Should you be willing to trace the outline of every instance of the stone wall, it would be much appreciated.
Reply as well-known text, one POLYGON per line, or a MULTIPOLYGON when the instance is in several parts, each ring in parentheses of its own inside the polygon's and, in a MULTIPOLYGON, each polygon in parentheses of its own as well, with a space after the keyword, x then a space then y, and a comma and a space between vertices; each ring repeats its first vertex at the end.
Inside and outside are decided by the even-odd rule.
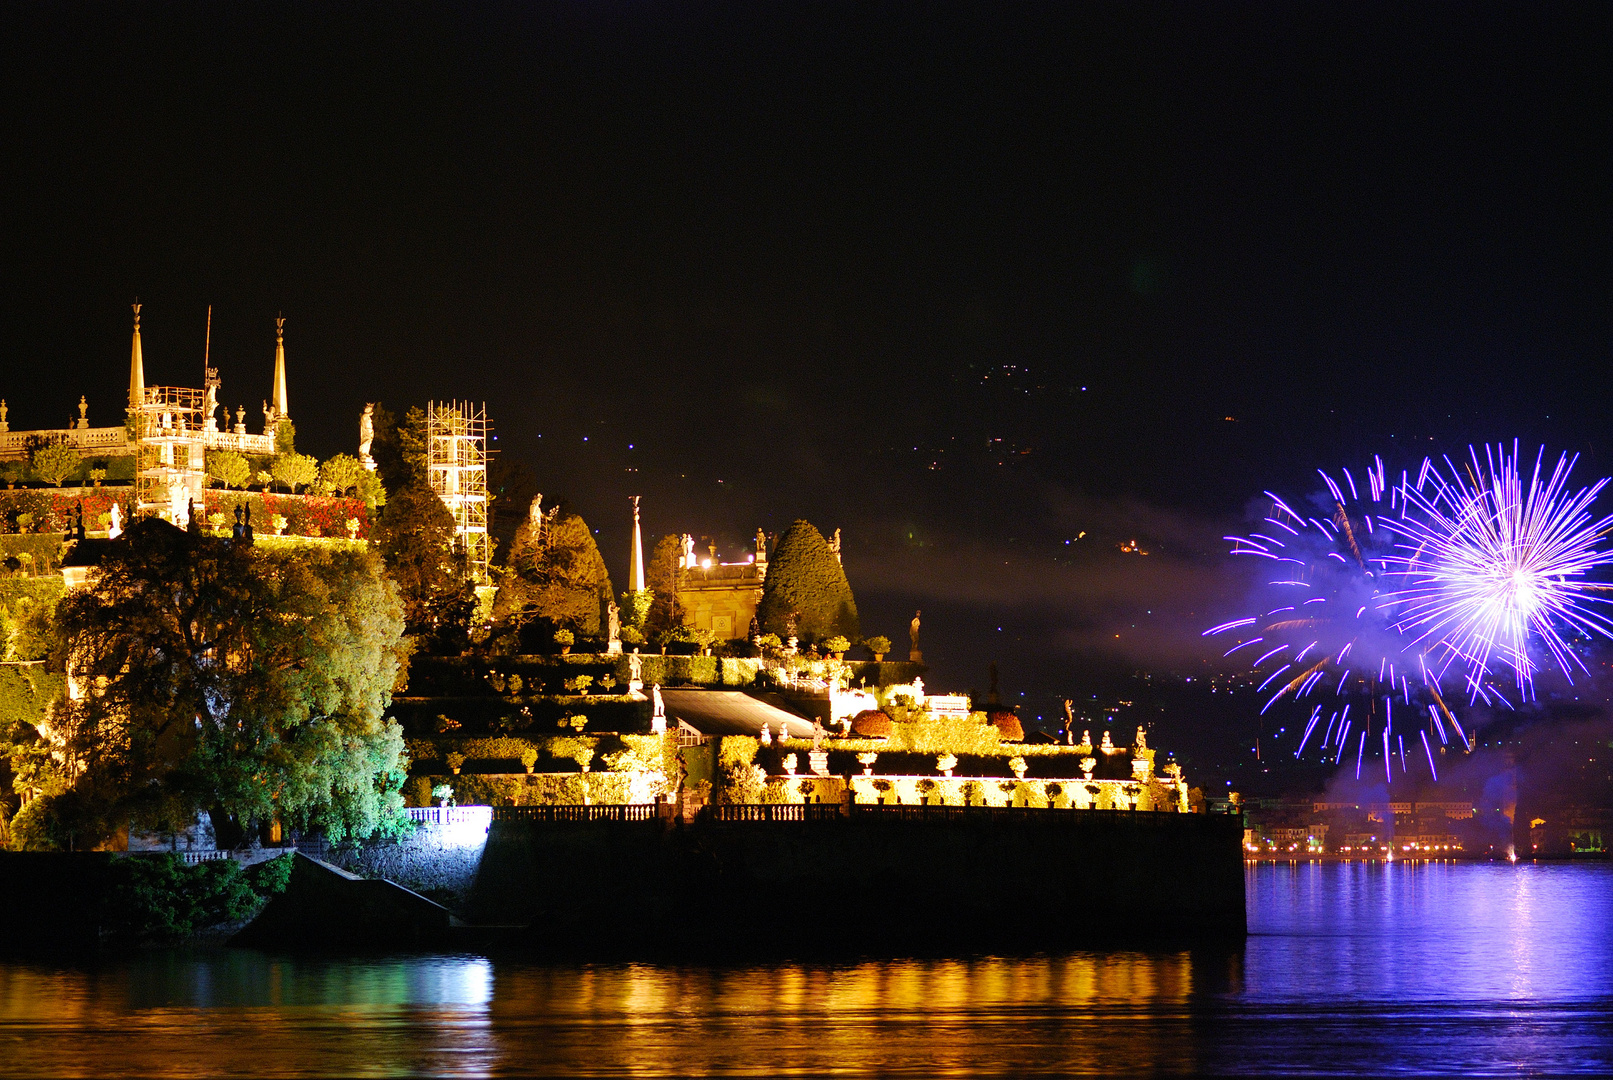
POLYGON ((950 810, 951 820, 927 822, 920 807, 891 813, 865 812, 848 819, 791 823, 588 823, 494 822, 469 906, 472 916, 487 922, 532 924, 531 945, 564 953, 574 941, 599 945, 599 926, 611 927, 611 940, 630 950, 652 945, 727 952, 753 943, 776 949, 782 936, 802 950, 1051 948, 1097 939, 1244 934, 1242 823, 1236 816, 1111 812, 1032 811, 1011 819, 1002 811, 950 810))
POLYGON ((416 833, 406 840, 327 849, 322 859, 364 877, 387 879, 458 910, 469 896, 487 844, 491 807, 463 807, 459 808, 434 808, 433 820, 416 821, 416 833))

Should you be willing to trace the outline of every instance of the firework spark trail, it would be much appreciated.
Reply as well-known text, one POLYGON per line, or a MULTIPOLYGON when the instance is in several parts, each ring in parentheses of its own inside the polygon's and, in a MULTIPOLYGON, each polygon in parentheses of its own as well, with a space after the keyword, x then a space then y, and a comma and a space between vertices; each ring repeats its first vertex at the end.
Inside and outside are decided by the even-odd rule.
POLYGON ((1253 617, 1230 619, 1203 632, 1206 637, 1225 634, 1239 639, 1223 651, 1225 658, 1243 654, 1255 679, 1263 716, 1284 702, 1326 695, 1338 698, 1345 707, 1321 724, 1322 706, 1316 706, 1304 720, 1295 754, 1301 756, 1321 729, 1318 751, 1337 762, 1347 750, 1347 733, 1370 734, 1376 746, 1379 735, 1375 704, 1353 720, 1349 705, 1355 699, 1375 703, 1379 697, 1397 693, 1414 710, 1428 699, 1420 685, 1412 685, 1429 666, 1393 627, 1382 605, 1387 592, 1386 562, 1399 538, 1383 526, 1403 504, 1407 474, 1391 477, 1380 457, 1361 476, 1344 469, 1341 481, 1318 469, 1328 495, 1300 510, 1275 493, 1265 492, 1270 510, 1246 536, 1229 536, 1233 554, 1252 554, 1275 561, 1266 581, 1269 599, 1253 617))
MULTIPOLYGON (((1471 449, 1462 469, 1447 458, 1392 477, 1378 456, 1361 476, 1341 469, 1342 483, 1318 469, 1327 491, 1307 517, 1274 493, 1259 531, 1229 538, 1233 552, 1275 560, 1266 614, 1227 621, 1204 632, 1205 637, 1232 632, 1242 639, 1223 652, 1226 658, 1258 644, 1263 647, 1250 665, 1265 714, 1280 702, 1331 691, 1345 706, 1329 719, 1317 749, 1339 765, 1350 733, 1356 733, 1358 779, 1368 735, 1383 754, 1386 779, 1392 779, 1391 759, 1398 750, 1404 774, 1409 771, 1403 735, 1394 730, 1393 696, 1410 711, 1434 772, 1429 731, 1448 747, 1447 723, 1466 752, 1473 744, 1441 694, 1440 680, 1459 674, 1474 704, 1515 708, 1494 677, 1508 667, 1522 698, 1531 699, 1541 651, 1572 681, 1573 668, 1585 669, 1570 640, 1599 634, 1613 639, 1613 613, 1597 606, 1613 602, 1613 588, 1587 580, 1587 573, 1613 564, 1613 553, 1599 544, 1613 529, 1613 515, 1595 519, 1590 508, 1609 480, 1574 490, 1568 483, 1577 458, 1562 455, 1548 472, 1543 447, 1527 471, 1515 444, 1471 449), (1359 723, 1350 719, 1351 698, 1368 706, 1359 723), (1384 706, 1381 728, 1376 716, 1379 696, 1384 706)), ((1301 756, 1320 724, 1320 706, 1308 716, 1296 755, 1301 756)))
POLYGON ((1466 474, 1447 458, 1448 477, 1425 464, 1426 485, 1403 490, 1405 514, 1382 524, 1401 537, 1400 552, 1388 557, 1389 574, 1401 581, 1394 593, 1396 629, 1446 656, 1433 681, 1458 660, 1463 663, 1471 700, 1489 700, 1482 682, 1498 664, 1512 668, 1516 688, 1527 698, 1540 665, 1530 657, 1529 643, 1537 638, 1567 678, 1587 669, 1563 636, 1561 626, 1589 635, 1613 636, 1613 622, 1592 605, 1613 603, 1585 574, 1613 563, 1613 551, 1597 545, 1613 525, 1613 516, 1594 518, 1589 508, 1609 479, 1572 492, 1568 481, 1578 458, 1563 453, 1547 476, 1542 446, 1526 479, 1516 441, 1509 455, 1503 446, 1486 446, 1483 461, 1472 447, 1466 474))

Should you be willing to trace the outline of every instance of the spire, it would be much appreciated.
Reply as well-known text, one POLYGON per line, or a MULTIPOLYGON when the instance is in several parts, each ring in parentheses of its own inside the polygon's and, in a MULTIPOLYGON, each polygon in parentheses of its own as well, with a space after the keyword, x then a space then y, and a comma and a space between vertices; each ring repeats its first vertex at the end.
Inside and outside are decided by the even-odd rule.
POLYGON ((283 315, 277 315, 276 322, 277 339, 276 343, 273 391, 273 405, 277 416, 283 418, 289 416, 283 333, 285 319, 283 315))
POLYGON ((633 530, 628 585, 630 591, 639 592, 646 589, 639 504, 640 496, 633 496, 633 530))
POLYGON ((134 410, 143 404, 144 392, 143 357, 140 330, 140 318, 141 304, 137 302, 132 305, 134 315, 129 392, 129 407, 134 410))

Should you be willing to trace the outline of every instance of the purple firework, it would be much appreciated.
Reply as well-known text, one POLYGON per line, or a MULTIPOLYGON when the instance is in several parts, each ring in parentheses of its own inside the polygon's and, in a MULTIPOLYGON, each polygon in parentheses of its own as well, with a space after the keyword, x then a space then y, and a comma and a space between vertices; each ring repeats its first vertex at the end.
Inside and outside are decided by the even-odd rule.
POLYGON ((1387 526, 1402 510, 1412 486, 1409 476, 1388 477, 1380 457, 1360 478, 1345 468, 1337 479, 1319 470, 1326 489, 1298 508, 1269 491, 1270 511, 1259 530, 1231 537, 1233 555, 1269 561, 1270 567, 1258 613, 1211 628, 1204 636, 1236 636, 1225 656, 1247 658, 1265 698, 1262 715, 1283 700, 1320 699, 1309 712, 1296 756, 1316 737, 1324 757, 1339 762, 1353 755, 1358 773, 1368 744, 1390 774, 1394 728, 1425 724, 1447 743, 1447 722, 1466 744, 1466 735, 1440 696, 1437 678, 1429 671, 1425 648, 1399 630, 1391 572, 1399 534, 1387 526))
POLYGON ((1560 456, 1549 475, 1543 470, 1544 448, 1539 451, 1526 480, 1516 441, 1509 455, 1504 446, 1486 447, 1483 459, 1470 446, 1469 461, 1461 470, 1446 457, 1447 477, 1426 461, 1417 486, 1402 489, 1402 515, 1384 524, 1401 538, 1398 551, 1386 560, 1396 584, 1393 607, 1395 628, 1431 651, 1443 654, 1439 669, 1460 663, 1473 696, 1485 696, 1483 682, 1498 664, 1510 667, 1519 693, 1529 697, 1539 664, 1530 650, 1536 641, 1572 682, 1574 668, 1587 670, 1563 636, 1564 632, 1613 637, 1613 624, 1596 605, 1609 604, 1608 586, 1587 580, 1585 574, 1613 562, 1613 553, 1600 543, 1613 525, 1613 516, 1595 518, 1590 507, 1608 479, 1573 492, 1568 481, 1578 457, 1560 456))

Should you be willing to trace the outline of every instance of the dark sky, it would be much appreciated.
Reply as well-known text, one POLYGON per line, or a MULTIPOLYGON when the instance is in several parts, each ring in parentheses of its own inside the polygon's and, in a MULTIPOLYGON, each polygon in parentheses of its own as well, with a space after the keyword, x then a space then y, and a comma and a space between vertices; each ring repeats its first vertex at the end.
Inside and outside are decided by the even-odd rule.
POLYGON ((227 402, 256 408, 269 391, 273 314, 286 312, 292 407, 302 450, 351 450, 364 400, 486 399, 504 454, 530 462, 545 494, 567 495, 596 527, 614 574, 625 575, 627 494, 644 495, 647 528, 737 540, 801 517, 846 534, 846 562, 870 632, 898 638, 921 603, 935 685, 979 686, 996 658, 1007 692, 1034 703, 1068 686, 1095 654, 1158 666, 1190 666, 1195 631, 1237 603, 1219 537, 1262 489, 1305 490, 1316 468, 1515 438, 1585 452, 1584 473, 1613 471, 1609 428, 1611 8, 1549 4, 854 4, 188 5, 38 3, 0 8, 0 384, 14 427, 59 424, 86 393, 96 422, 113 423, 125 388, 130 300, 143 300, 148 382, 197 382, 207 303, 227 402))

